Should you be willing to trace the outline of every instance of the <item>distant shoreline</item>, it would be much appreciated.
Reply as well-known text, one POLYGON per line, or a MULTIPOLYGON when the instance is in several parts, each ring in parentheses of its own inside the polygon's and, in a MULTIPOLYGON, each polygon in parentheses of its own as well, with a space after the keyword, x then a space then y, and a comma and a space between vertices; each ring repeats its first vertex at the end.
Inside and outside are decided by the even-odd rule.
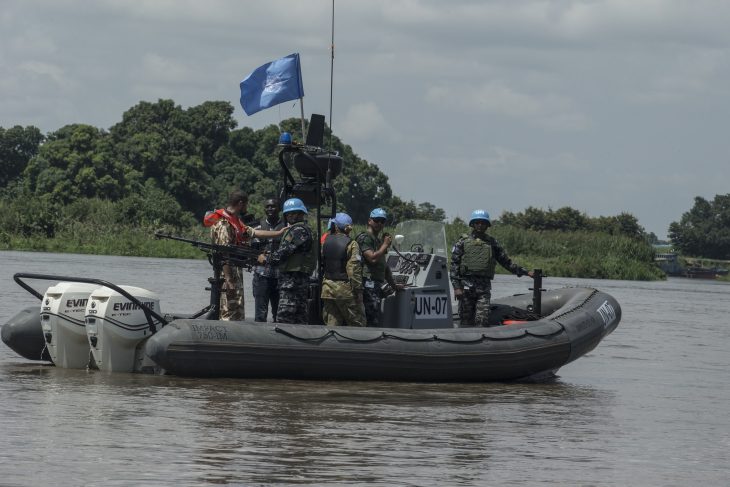
MULTIPOLYGON (((513 262, 529 269, 540 268, 547 276, 605 279, 650 281, 666 279, 666 275, 653 262, 653 251, 648 244, 626 238, 591 232, 539 232, 498 225, 489 231, 503 245, 513 262)), ((10 236, 4 233, 0 242, 0 250, 32 252, 71 253, 75 254, 165 258, 204 259, 207 255, 191 245, 181 242, 155 239, 151 230, 133 227, 91 232, 87 235, 67 234, 53 238, 10 236)), ((457 239, 466 232, 467 227, 453 224, 446 224, 449 249, 457 239)), ((202 227, 179 233, 204 241, 208 240, 207 233, 202 227)), ((498 265, 495 272, 503 274, 508 272, 498 265)), ((358 233, 365 228, 358 226, 354 231, 358 233)))

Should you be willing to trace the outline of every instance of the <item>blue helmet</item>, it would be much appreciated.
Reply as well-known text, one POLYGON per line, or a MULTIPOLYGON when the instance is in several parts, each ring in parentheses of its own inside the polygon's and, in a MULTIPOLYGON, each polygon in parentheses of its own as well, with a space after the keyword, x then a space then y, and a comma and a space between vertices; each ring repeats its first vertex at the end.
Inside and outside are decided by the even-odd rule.
POLYGON ((308 215, 307 209, 300 198, 290 198, 285 201, 283 205, 283 214, 290 212, 296 211, 300 211, 308 215))
POLYGON ((351 218, 348 214, 344 213, 337 213, 335 217, 332 221, 339 229, 344 230, 347 225, 352 226, 353 222, 351 218))
POLYGON ((386 211, 380 208, 376 208, 371 211, 371 212, 369 216, 371 219, 380 218, 386 219, 387 217, 386 211))
POLYGON ((477 209, 472 212, 469 222, 470 227, 473 222, 480 220, 485 221, 490 225, 491 225, 490 217, 487 211, 481 209, 477 209))

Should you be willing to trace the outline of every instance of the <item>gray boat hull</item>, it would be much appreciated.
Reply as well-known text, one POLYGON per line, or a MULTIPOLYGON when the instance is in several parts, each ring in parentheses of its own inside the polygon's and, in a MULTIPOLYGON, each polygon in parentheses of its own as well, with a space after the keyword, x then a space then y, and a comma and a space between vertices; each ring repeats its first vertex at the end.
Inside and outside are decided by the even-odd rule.
POLYGON ((51 361, 51 357, 46 345, 41 323, 41 319, 39 311, 39 306, 34 306, 23 309, 4 324, 0 330, 0 337, 5 344, 14 351, 26 359, 34 360, 51 361))
MULTIPOLYGON (((618 302, 608 294, 589 288, 566 288, 544 292, 543 297, 543 313, 548 315, 539 320, 486 328, 415 329, 336 327, 181 319, 173 321, 149 339, 144 353, 168 373, 185 376, 349 380, 369 380, 459 382, 502 381, 520 379, 552 372, 589 352, 618 325, 622 314, 618 302)), ((527 309, 532 296, 519 295, 492 301, 496 311, 511 307, 527 309)))

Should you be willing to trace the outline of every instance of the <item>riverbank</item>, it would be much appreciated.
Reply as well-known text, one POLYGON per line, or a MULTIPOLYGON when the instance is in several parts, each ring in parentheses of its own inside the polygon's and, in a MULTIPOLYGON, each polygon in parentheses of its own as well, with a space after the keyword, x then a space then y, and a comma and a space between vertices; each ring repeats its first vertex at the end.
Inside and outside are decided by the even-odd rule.
MULTIPOLYGON (((489 232, 502 244, 513 261, 529 269, 540 268, 548 276, 649 281, 666 279, 666 275, 653 263, 653 248, 642 241, 626 237, 593 232, 530 231, 497 224, 489 232)), ((183 232, 164 228, 160 229, 114 225, 90 227, 86 225, 72 225, 58 231, 52 239, 37 235, 25 236, 0 233, 0 250, 34 251, 104 255, 204 259, 205 254, 189 244, 153 238, 155 231, 160 230, 208 242, 208 231, 202 227, 193 227, 183 232)), ((468 227, 462 224, 453 223, 445 225, 449 249, 463 234, 468 232, 468 227)), ((365 228, 356 226, 351 235, 356 235, 365 228)), ((501 267, 497 266, 497 273, 507 273, 501 267)))
POLYGON ((730 267, 730 260, 711 259, 700 257, 690 257, 681 255, 668 245, 655 246, 656 255, 655 260, 660 268, 670 276, 676 277, 703 278, 730 282, 730 276, 727 271, 730 267), (714 275, 710 270, 715 270, 714 275))

